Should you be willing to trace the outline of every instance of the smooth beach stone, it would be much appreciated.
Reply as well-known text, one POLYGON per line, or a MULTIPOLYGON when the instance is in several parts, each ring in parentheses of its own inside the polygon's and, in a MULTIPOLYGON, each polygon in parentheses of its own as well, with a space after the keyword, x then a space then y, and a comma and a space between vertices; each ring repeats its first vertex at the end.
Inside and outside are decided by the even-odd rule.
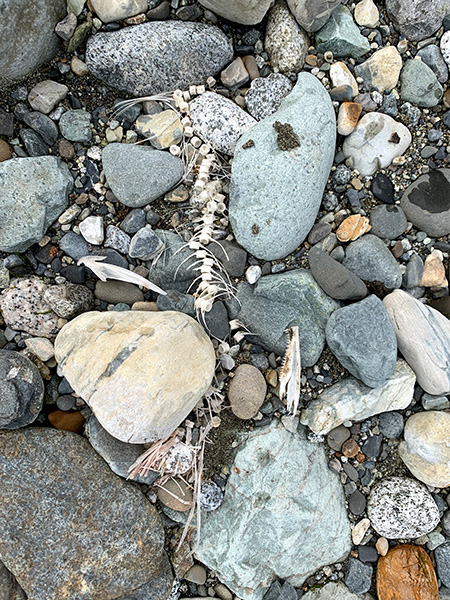
POLYGON ((91 0, 92 7, 99 18, 103 23, 108 23, 125 19, 144 12, 149 9, 147 0, 91 0))
POLYGON ((421 59, 410 59, 405 62, 401 74, 401 86, 400 95, 402 100, 416 104, 421 107, 432 107, 437 105, 442 98, 443 90, 434 72, 421 59))
POLYGON ((232 166, 230 190, 230 222, 237 242, 253 255, 261 259, 272 260, 285 257, 292 252, 304 241, 312 227, 321 204, 322 196, 334 158, 336 131, 335 115, 329 95, 320 82, 311 74, 301 72, 292 92, 284 99, 276 112, 257 123, 241 137, 237 145, 232 166))
POLYGON ((400 236, 405 230, 407 226, 407 219, 402 209, 396 205, 380 205, 373 208, 370 213, 370 222, 372 227, 371 232, 378 237, 393 240, 400 236))
POLYGON ((321 28, 328 20, 333 10, 340 4, 341 0, 287 0, 290 10, 300 25, 308 32, 314 32, 321 28))
POLYGON ((55 340, 55 356, 61 372, 73 388, 89 405, 102 426, 113 436, 122 441, 130 443, 144 443, 164 438, 176 429, 202 397, 212 381, 215 367, 215 353, 210 340, 200 325, 192 318, 182 313, 173 311, 155 312, 127 311, 129 312, 84 313, 64 326, 55 340))
POLYGON ((325 434, 347 421, 361 421, 373 416, 387 411, 402 410, 408 407, 413 398, 414 386, 416 379, 414 373, 404 360, 398 359, 393 374, 384 386, 374 389, 365 385, 353 377, 349 377, 325 389, 318 398, 310 401, 301 414, 301 422, 317 434, 325 434))
POLYGON ((402 280, 402 274, 399 265, 390 251, 381 239, 371 234, 367 234, 347 246, 346 255, 342 264, 364 281, 372 282, 375 281, 380 281, 389 289, 400 287, 402 280))
POLYGON ((441 488, 450 486, 450 414, 446 412, 429 410, 429 411, 414 414, 407 419, 404 431, 404 441, 400 443, 398 451, 401 458, 413 475, 419 480, 430 486, 441 488))
POLYGON ((223 0, 199 0, 201 5, 228 20, 247 25, 252 25, 260 23, 264 17, 271 4, 271 0, 228 0, 224 3, 223 0))
POLYGON ((243 364, 238 366, 234 373, 234 376, 230 383, 228 394, 228 398, 233 412, 238 418, 246 420, 255 417, 264 402, 267 389, 267 385, 263 375, 256 367, 248 364, 243 364))
POLYGON ((415 373, 419 384, 423 390, 433 395, 450 394, 450 321, 438 311, 420 302, 407 293, 401 290, 395 290, 384 298, 383 302, 392 321, 397 338, 398 349, 415 373))
POLYGON ((337 300, 358 300, 364 298, 367 294, 367 288, 363 281, 348 269, 325 252, 316 246, 309 251, 308 258, 311 271, 314 278, 320 286, 328 295, 337 300))

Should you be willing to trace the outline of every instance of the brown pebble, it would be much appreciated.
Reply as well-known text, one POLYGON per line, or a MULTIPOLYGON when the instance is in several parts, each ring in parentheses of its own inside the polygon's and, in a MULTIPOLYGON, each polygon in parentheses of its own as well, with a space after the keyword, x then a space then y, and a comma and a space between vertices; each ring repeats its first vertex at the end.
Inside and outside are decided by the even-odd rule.
POLYGON ((58 151, 61 157, 66 159, 70 159, 74 157, 75 153, 74 148, 71 142, 65 139, 61 139, 58 143, 58 151))
POLYGON ((267 389, 267 385, 263 375, 256 367, 248 364, 242 364, 234 371, 234 376, 229 385, 228 397, 232 411, 236 417, 245 420, 255 417, 264 401, 267 389))
POLYGON ((342 448, 342 452, 346 458, 352 458, 356 456, 360 451, 360 447, 354 439, 351 438, 349 439, 343 443, 342 448))
POLYGON ((191 567, 184 577, 185 580, 194 583, 198 585, 205 585, 207 575, 206 570, 204 567, 198 564, 191 567))
POLYGON ((419 285, 423 287, 447 287, 448 283, 446 277, 445 268, 439 255, 435 250, 425 258, 424 269, 421 281, 419 285))
POLYGON ((446 108, 450 108, 450 88, 449 88, 444 92, 443 97, 443 102, 446 108))
POLYGON ((344 220, 336 231, 336 235, 339 241, 344 242, 354 241, 370 230, 371 226, 368 218, 360 215, 351 215, 344 220))
POLYGON ((7 142, 2 139, 0 139, 0 162, 3 162, 11 158, 12 154, 13 151, 11 147, 7 142))
POLYGON ((401 241, 397 241, 392 249, 392 253, 396 259, 403 255, 404 251, 403 245, 402 245, 401 241))
POLYGON ((270 368, 267 371, 266 376, 266 380, 268 384, 275 388, 277 386, 278 380, 277 372, 270 368))
POLYGON ((306 64, 307 64, 312 67, 316 67, 318 62, 317 57, 316 55, 307 55, 305 60, 306 64))
POLYGON ((385 556, 389 550, 389 544, 388 540, 384 537, 380 537, 377 541, 376 544, 376 548, 378 552, 381 556, 385 556))
POLYGON ((78 433, 82 433, 83 429, 84 422, 84 418, 82 414, 78 411, 67 411, 55 410, 48 414, 48 419, 53 426, 58 429, 78 433))
POLYGON ((339 134, 346 136, 350 134, 355 128, 357 124, 362 111, 362 105, 358 103, 354 102, 343 102, 339 109, 337 123, 337 129, 339 134))
POLYGON ((146 15, 142 13, 135 16, 126 19, 125 21, 126 25, 136 25, 144 23, 146 20, 146 15))
POLYGON ((132 312, 133 311, 149 311, 154 312, 159 311, 159 309, 156 302, 140 301, 139 302, 135 302, 131 307, 132 312))
POLYGON ((257 65, 255 57, 251 55, 248 55, 243 57, 243 61, 246 69, 252 82, 255 79, 259 78, 260 75, 258 66, 257 65))
POLYGON ((169 480, 157 488, 157 495, 161 503, 173 510, 184 512, 188 510, 192 507, 193 497, 192 490, 188 487, 184 481, 178 478, 170 478, 169 480))

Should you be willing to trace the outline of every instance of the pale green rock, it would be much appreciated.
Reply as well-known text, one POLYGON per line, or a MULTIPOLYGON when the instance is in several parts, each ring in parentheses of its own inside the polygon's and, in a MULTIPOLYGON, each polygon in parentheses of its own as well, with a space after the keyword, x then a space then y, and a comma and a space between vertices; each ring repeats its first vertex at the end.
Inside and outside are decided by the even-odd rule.
POLYGON ((84 110, 81 109, 77 110, 71 110, 64 113, 61 117, 59 123, 62 135, 68 140, 75 142, 86 143, 90 141, 92 136, 90 125, 90 114, 84 110))
POLYGON ((437 105, 441 100, 443 93, 443 89, 432 69, 419 59, 412 59, 406 61, 401 73, 401 89, 400 94, 402 100, 418 105, 420 107, 432 107, 437 105))
POLYGON ((324 26, 317 32, 315 37, 317 52, 322 53, 327 51, 331 51, 335 57, 347 57, 358 58, 367 53, 370 49, 370 44, 367 38, 362 35, 358 27, 354 22, 352 17, 348 9, 342 6, 338 6, 333 12, 331 16, 324 26))
POLYGON ((368 594, 359 595, 351 592, 343 582, 330 582, 322 587, 314 588, 302 596, 302 600, 360 600, 362 599, 369 600, 373 597, 368 594))

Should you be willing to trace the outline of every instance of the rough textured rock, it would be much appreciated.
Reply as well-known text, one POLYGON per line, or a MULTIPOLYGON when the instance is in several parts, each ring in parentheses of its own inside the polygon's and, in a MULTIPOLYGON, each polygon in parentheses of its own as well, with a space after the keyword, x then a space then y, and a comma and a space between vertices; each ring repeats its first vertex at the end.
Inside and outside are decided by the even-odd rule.
POLYGON ((113 192, 121 203, 133 208, 144 206, 161 196, 174 186, 181 180, 184 170, 183 161, 167 152, 155 150, 149 146, 137 146, 125 144, 109 144, 102 152, 103 166, 107 180, 113 192))
POLYGON ((90 289, 85 286, 71 283, 67 283, 56 286, 50 286, 44 293, 43 299, 59 317, 69 320, 82 313, 92 309, 94 304, 94 298, 90 289))
POLYGON ((318 52, 323 53, 327 51, 333 52, 334 56, 341 57, 349 57, 358 58, 367 53, 370 49, 370 44, 367 38, 362 35, 358 27, 354 22, 350 11, 345 6, 338 6, 332 13, 330 17, 323 27, 316 33, 315 41, 318 52))
POLYGON ((418 41, 426 38, 430 36, 439 29, 445 16, 450 13, 450 0, 416 0, 412 2, 409 0, 386 0, 386 7, 389 15, 398 31, 404 35, 409 41, 418 41))
POLYGON ((448 80, 449 74, 448 68, 438 46, 431 43, 430 45, 426 46, 418 51, 416 56, 420 57, 424 63, 432 69, 438 79, 439 83, 443 84, 448 80))
POLYGON ((1 600, 28 600, 24 592, 11 572, 0 562, 0 596, 1 600))
POLYGON ((334 112, 329 95, 317 79, 308 73, 300 73, 294 90, 285 98, 276 112, 258 123, 242 136, 237 146, 232 167, 230 194, 230 222, 238 243, 258 258, 269 260, 285 257, 302 243, 312 227, 321 203, 323 191, 330 171, 334 156, 336 129, 334 112), (284 137, 273 128, 276 123, 286 126, 291 135, 284 137))
POLYGON ((343 582, 330 582, 321 587, 313 588, 302 596, 305 600, 361 600, 361 596, 353 593, 348 588, 343 582))
POLYGON ((239 318, 255 336, 247 338, 282 357, 286 348, 287 338, 285 332, 286 328, 297 325, 299 329, 301 358, 303 366, 311 366, 315 364, 323 349, 325 341, 325 327, 331 313, 339 307, 339 303, 329 298, 316 283, 308 269, 299 269, 290 272, 263 277, 253 286, 246 283, 240 284, 238 288, 237 301, 233 301, 229 307, 232 318, 239 318))
POLYGON ((436 310, 420 302, 404 291, 396 290, 384 298, 383 302, 392 321, 397 337, 398 349, 416 374, 417 381, 424 391, 434 395, 446 394, 450 393, 450 321, 443 315, 436 310))
POLYGON ((124 442, 143 443, 166 437, 178 426, 204 394, 211 382, 215 366, 215 354, 211 342, 200 325, 190 317, 182 313, 169 311, 161 312, 131 312, 84 313, 66 325, 59 334, 55 343, 55 355, 62 373, 76 392, 87 402, 102 425, 110 434, 124 442))
POLYGON ((38 3, 24 3, 20 0, 3 0, 0 6, 1 15, 0 24, 0 80, 12 80, 33 72, 38 66, 52 58, 58 49, 59 38, 54 32, 55 25, 63 19, 66 13, 66 2, 62 0, 43 0, 38 3))
POLYGON ((364 62, 356 66, 357 75, 361 77, 365 88, 370 91, 376 90, 381 93, 394 89, 397 84, 401 70, 403 65, 401 56, 395 46, 388 46, 377 51, 364 62))
POLYGON ((231 21, 248 25, 253 25, 261 22, 265 15, 271 4, 272 0, 227 0, 227 3, 220 0, 199 0, 200 4, 217 14, 231 21))
POLYGON ((29 359, 14 351, 0 350, 0 429, 16 429, 30 424, 36 419, 43 405, 44 387, 42 379, 38 369, 29 359))
POLYGON ((265 45, 266 52, 268 53, 272 68, 281 73, 297 73, 302 69, 307 54, 309 43, 308 37, 303 29, 299 26, 289 10, 285 0, 278 0, 269 12, 266 28, 265 45))
POLYGON ((393 373, 386 385, 378 389, 369 388, 353 377, 347 378, 329 387, 316 399, 308 403, 307 408, 302 411, 301 422, 317 434, 325 434, 347 421, 362 421, 376 414, 384 413, 386 411, 403 410, 411 403, 416 379, 414 373, 404 360, 398 360, 393 373))
POLYGON ((21 158, 13 159, 0 163, 0 210, 2 217, 2 222, 0 230, 0 251, 7 252, 23 252, 43 237, 47 229, 60 215, 67 208, 67 198, 73 187, 73 180, 68 167, 56 157, 45 157, 21 158))
POLYGON ((99 18, 103 23, 108 23, 125 19, 147 11, 148 9, 148 4, 147 0, 91 0, 92 7, 99 18))
POLYGON ((350 532, 341 485, 337 476, 328 469, 322 446, 307 441, 303 427, 294 434, 287 431, 276 420, 268 426, 251 432, 240 445, 228 480, 223 505, 203 519, 200 544, 196 553, 198 559, 217 573, 221 581, 241 598, 259 600, 275 577, 286 579, 291 585, 300 586, 308 575, 324 565, 342 560, 351 549, 350 532), (293 542, 286 547, 286 538, 293 542), (314 530, 314 536, 307 534, 314 530))
POLYGON ((228 397, 233 412, 239 419, 250 419, 256 416, 265 399, 267 388, 266 382, 261 372, 254 366, 247 364, 243 364, 238 366, 230 383, 228 397))
POLYGON ((438 508, 433 498, 425 486, 412 479, 401 477, 386 477, 374 486, 370 493, 367 506, 367 514, 375 531, 388 539, 415 538, 428 533, 434 529, 439 522, 440 517, 438 508))
POLYGON ((406 60, 401 75, 401 89, 400 93, 402 100, 416 104, 421 107, 432 107, 437 105, 442 98, 443 93, 443 89, 432 69, 419 59, 406 60))
POLYGON ((437 569, 437 572, 441 581, 444 586, 449 587, 450 585, 450 543, 447 541, 435 549, 435 557, 437 569))
POLYGON ((113 87, 126 91, 135 96, 151 95, 173 90, 178 88, 185 90, 192 84, 203 84, 209 76, 217 74, 232 58, 233 53, 231 45, 224 33, 217 27, 194 22, 166 21, 146 23, 116 31, 96 34, 87 41, 86 62, 91 72, 97 77, 113 87))
POLYGON ((210 143, 214 149, 229 155, 233 155, 237 143, 242 134, 249 129, 256 123, 255 119, 243 110, 233 101, 213 92, 206 92, 190 102, 189 107, 189 111, 195 133, 205 142, 210 143))
POLYGON ((77 434, 43 428, 29 428, 12 432, 0 432, 0 486, 2 501, 0 509, 0 558, 17 579, 29 598, 37 600, 59 600, 66 598, 110 600, 131 594, 139 587, 150 582, 160 591, 155 596, 160 600, 167 598, 172 583, 164 550, 164 535, 157 512, 140 491, 111 474, 103 460, 92 450, 88 442, 77 434))
POLYGON ((442 488, 450 485, 450 447, 449 443, 450 421, 450 414, 443 411, 431 411, 414 414, 406 421, 404 432, 404 441, 399 444, 399 455, 408 468, 415 477, 429 486, 442 488))
POLYGON ((252 81, 250 87, 245 95, 245 99, 248 111, 258 121, 274 113, 279 107, 283 99, 289 94, 292 89, 293 85, 289 78, 279 73, 272 73, 266 77, 258 77, 252 81))
POLYGON ((314 32, 321 28, 326 23, 334 9, 340 4, 341 0, 287 0, 290 10, 300 25, 308 32, 314 32))
POLYGON ((340 263, 316 246, 309 251, 308 258, 311 271, 314 278, 320 286, 328 295, 337 300, 358 300, 364 298, 367 294, 367 288, 363 281, 340 263))

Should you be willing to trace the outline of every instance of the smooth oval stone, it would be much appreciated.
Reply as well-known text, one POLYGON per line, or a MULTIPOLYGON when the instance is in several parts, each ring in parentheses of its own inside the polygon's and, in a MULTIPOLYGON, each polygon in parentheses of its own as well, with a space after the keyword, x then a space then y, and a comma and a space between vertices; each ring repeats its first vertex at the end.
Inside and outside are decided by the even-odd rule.
POLYGON ((402 234, 405 230, 407 226, 407 219, 402 209, 398 206, 386 205, 380 205, 373 208, 370 213, 370 223, 372 227, 371 232, 379 237, 393 240, 402 234))
POLYGON ((267 385, 263 375, 256 367, 248 364, 243 364, 238 366, 230 383, 228 394, 228 398, 233 412, 238 418, 245 420, 255 417, 264 401, 267 389, 267 385))
POLYGON ((396 290, 384 298, 383 302, 392 321, 397 338, 398 349, 416 374, 418 384, 428 393, 434 395, 446 394, 450 393, 450 321, 438 311, 420 302, 404 291, 396 290))
POLYGON ((411 59, 406 61, 402 69, 401 76, 401 89, 400 94, 402 100, 416 104, 420 107, 432 107, 437 105, 441 100, 443 93, 443 89, 432 69, 419 59, 411 59))
POLYGON ((151 95, 174 90, 178 88, 185 90, 191 85, 205 83, 207 77, 216 75, 232 59, 233 53, 232 46, 225 34, 217 27, 200 23, 175 21, 158 21, 125 28, 113 32, 99 33, 88 39, 86 50, 86 62, 90 71, 97 77, 113 87, 126 91, 135 96, 151 95))
POLYGON ((175 430, 202 397, 210 384, 215 371, 215 353, 210 340, 202 328, 194 319, 180 312, 152 312, 128 311, 130 312, 84 313, 63 327, 55 340, 55 357, 62 373, 72 387, 89 405, 102 426, 113 436, 122 441, 132 443, 144 443, 164 438, 175 430))
POLYGON ((371 234, 367 234, 352 243, 347 247, 345 259, 341 263, 364 281, 372 282, 379 281, 384 284, 386 288, 391 289, 400 287, 402 280, 402 274, 399 265, 392 254, 382 240, 376 236, 371 234))
POLYGON ((282 258, 295 250, 304 240, 314 224, 334 157, 336 130, 335 114, 329 95, 319 81, 309 73, 300 73, 294 89, 282 102, 278 110, 255 125, 241 137, 236 148, 232 168, 230 191, 230 222, 238 243, 256 257, 267 260, 282 258))
POLYGON ((328 295, 337 300, 356 300, 364 298, 367 294, 367 288, 363 281, 343 265, 329 256, 326 252, 324 252, 317 247, 313 247, 309 252, 308 256, 311 272, 314 278, 321 287, 328 295))
POLYGON ((398 451, 401 458, 411 472, 415 477, 429 486, 443 488, 450 485, 450 414, 443 411, 431 411, 416 413, 407 420, 404 431, 404 442, 400 443, 398 451))
POLYGON ((369 495, 367 510, 368 516, 375 531, 388 539, 415 538, 428 533, 434 529, 438 523, 440 518, 439 510, 433 498, 425 486, 412 479, 401 477, 386 477, 375 485, 369 495))

